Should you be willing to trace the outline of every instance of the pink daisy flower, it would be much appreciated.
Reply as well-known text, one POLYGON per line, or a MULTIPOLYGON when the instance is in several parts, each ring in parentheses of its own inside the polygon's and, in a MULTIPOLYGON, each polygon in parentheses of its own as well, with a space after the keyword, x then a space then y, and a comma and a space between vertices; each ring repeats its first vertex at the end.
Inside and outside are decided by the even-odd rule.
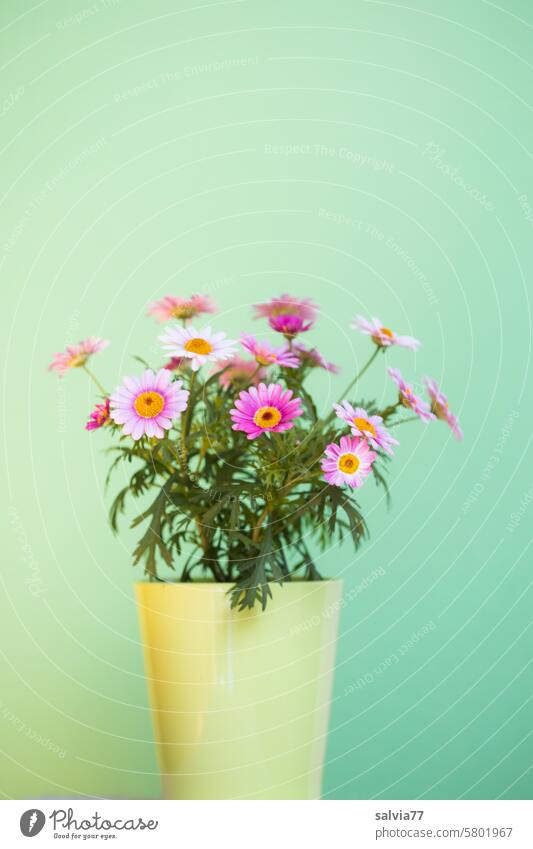
POLYGON ((346 399, 339 404, 334 404, 333 406, 338 417, 349 425, 353 435, 365 439, 373 449, 381 448, 389 455, 393 455, 392 446, 400 443, 394 438, 393 438, 383 425, 383 420, 381 416, 377 415, 369 415, 365 409, 360 407, 353 408, 346 399))
POLYGON ((431 411, 429 405, 422 399, 414 393, 411 386, 404 381, 399 370, 394 368, 389 368, 388 373, 396 384, 399 390, 399 398, 401 403, 406 407, 413 410, 424 422, 436 419, 435 415, 431 411))
POLYGON ((70 369, 84 366, 85 364, 92 355, 99 352, 108 346, 109 342, 98 337, 92 336, 73 346, 67 346, 65 352, 56 353, 51 364, 49 366, 47 370, 56 371, 61 378, 70 369))
POLYGON ((265 342, 260 342, 250 335, 243 334, 240 341, 242 346, 255 357, 256 362, 263 366, 274 365, 290 368, 297 368, 300 364, 297 356, 291 352, 288 346, 272 347, 265 342))
POLYGON ((254 439, 266 432, 279 432, 287 430, 294 426, 294 419, 302 415, 301 398, 294 398, 291 390, 283 391, 283 387, 277 383, 266 385, 261 382, 257 388, 252 387, 247 391, 241 391, 239 397, 235 402, 235 407, 229 412, 233 421, 232 429, 246 432, 248 440, 254 439))
POLYGON ((293 315, 309 321, 314 322, 318 314, 318 307, 309 299, 301 299, 285 294, 273 299, 266 303, 255 305, 254 309, 256 312, 255 318, 263 317, 266 318, 272 318, 283 315, 293 315))
POLYGON ((421 343, 412 337, 408 336, 400 336, 387 327, 383 326, 379 318, 373 317, 371 322, 358 314, 350 325, 366 335, 370 335, 375 344, 384 348, 394 345, 408 348, 415 351, 419 348, 421 343))
POLYGON ((302 332, 308 331, 312 326, 313 322, 311 321, 306 322, 301 316, 290 314, 281 314, 283 315, 274 316, 269 318, 269 323, 273 330, 282 333, 287 337, 291 338, 302 332))
POLYGON ((86 430, 91 431, 102 427, 110 421, 110 399, 106 398, 104 402, 100 404, 96 404, 85 426, 86 430))
POLYGON ((442 392, 435 381, 431 378, 425 377, 423 381, 431 400, 431 410, 437 418, 447 423, 458 440, 463 440, 463 432, 459 426, 457 417, 450 412, 447 398, 442 392))
POLYGON ((206 313, 212 313, 216 311, 216 306, 209 297, 201 295, 192 295, 189 299, 173 296, 167 296, 150 304, 148 310, 148 315, 154 315, 160 323, 173 319, 177 319, 188 320, 201 314, 206 313))
POLYGON ((187 407, 189 392, 181 388, 183 384, 180 379, 172 383, 172 373, 165 369, 160 369, 155 376, 152 370, 146 369, 140 377, 125 377, 122 384, 111 397, 111 418, 118 424, 123 426, 122 433, 131 436, 136 442, 144 434, 150 437, 162 438, 172 426, 172 420, 187 407))
POLYGON ((219 383, 224 389, 228 389, 233 386, 242 386, 257 385, 266 374, 266 370, 262 368, 258 369, 256 361, 246 360, 236 355, 226 365, 219 377, 219 383))
POLYGON ((190 359, 192 371, 196 372, 202 366, 209 362, 215 362, 229 358, 238 350, 233 346, 237 343, 233 340, 226 339, 226 333, 220 332, 213 334, 210 327, 200 331, 192 326, 186 327, 173 326, 163 335, 158 338, 165 343, 162 347, 174 357, 184 357, 190 359))
POLYGON ((345 484, 353 488, 357 488, 361 486, 371 470, 372 465, 377 455, 368 446, 366 440, 347 436, 342 436, 339 444, 331 443, 326 447, 321 464, 324 474, 324 478, 330 485, 341 486, 345 484))
POLYGON ((302 343, 296 340, 293 344, 293 349, 298 355, 302 363, 310 366, 311 367, 319 367, 331 373, 335 374, 339 373, 339 367, 327 361, 318 350, 316 347, 312 348, 308 348, 302 343))

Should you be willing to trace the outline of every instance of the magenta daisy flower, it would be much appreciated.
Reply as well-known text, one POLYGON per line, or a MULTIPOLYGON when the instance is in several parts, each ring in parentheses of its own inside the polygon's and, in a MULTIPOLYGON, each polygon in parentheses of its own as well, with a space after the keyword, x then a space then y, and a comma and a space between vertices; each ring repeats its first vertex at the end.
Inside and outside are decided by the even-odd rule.
POLYGON ((294 341, 292 350, 296 352, 298 355, 302 364, 306 364, 313 368, 318 367, 323 369, 331 373, 335 374, 339 373, 339 367, 327 361, 318 350, 316 347, 312 348, 308 348, 302 343, 298 341, 294 341))
POLYGON ((104 402, 100 404, 96 404, 85 426, 86 430, 90 431, 98 429, 107 424, 110 420, 110 399, 106 398, 104 402))
POLYGON ((269 318, 269 323, 272 329, 283 334, 287 337, 291 338, 302 332, 308 331, 312 327, 313 321, 305 321, 301 316, 289 314, 274 316, 269 318))
POLYGON ((256 362, 263 366, 274 365, 290 368, 297 368, 300 364, 297 356, 290 351, 288 345, 284 345, 279 347, 271 347, 265 342, 260 342, 250 335, 243 334, 240 341, 242 346, 255 357, 256 362))
POLYGON ((172 426, 172 420, 186 409, 189 395, 188 390, 182 390, 182 380, 172 381, 172 373, 165 369, 160 369, 155 376, 152 370, 146 369, 140 377, 125 377, 122 384, 111 397, 111 418, 118 424, 123 426, 122 433, 130 436, 136 441, 144 434, 150 437, 162 438, 172 426))
POLYGON ((447 398, 439 388, 436 382, 431 378, 425 377, 423 381, 431 400, 431 410, 437 418, 447 423, 458 440, 463 440, 463 433, 458 423, 457 417, 450 412, 447 398))
POLYGON ((225 389, 242 386, 257 385, 266 374, 266 369, 258 368, 257 363, 251 360, 245 360, 236 354, 225 366, 220 374, 219 381, 220 385, 225 389))
POLYGON ((389 368, 388 373, 396 384, 399 390, 399 401, 406 407, 413 410, 423 421, 427 422, 436 418, 434 414, 432 413, 428 404, 413 392, 412 387, 404 381, 399 370, 394 368, 389 368))
POLYGON ((292 315, 308 321, 314 322, 318 313, 318 307, 309 299, 301 299, 285 294, 273 299, 266 303, 255 305, 254 310, 256 311, 255 318, 263 317, 268 319, 284 315, 292 315))
POLYGON ((190 359, 183 357, 171 357, 166 364, 162 367, 170 371, 177 371, 181 369, 185 369, 190 366, 190 359))
POLYGON ((206 296, 196 294, 187 299, 185 298, 173 296, 167 296, 150 304, 148 310, 148 315, 154 315, 160 323, 173 319, 188 320, 204 313, 212 313, 216 311, 216 307, 212 300, 206 296))
POLYGON ((347 436, 342 436, 339 444, 331 443, 326 447, 321 464, 325 479, 330 485, 341 486, 345 484, 353 488, 357 488, 361 486, 371 470, 372 465, 377 455, 368 446, 366 440, 347 436))
POLYGON ((98 337, 92 336, 73 346, 67 346, 65 352, 56 353, 52 362, 49 366, 47 370, 56 371, 61 378, 70 369, 84 366, 90 357, 94 354, 99 352, 108 346, 109 342, 98 337))
POLYGON ((412 337, 408 336, 398 335, 393 331, 387 327, 383 326, 379 318, 374 317, 370 321, 359 315, 351 322, 351 326, 366 335, 370 335, 375 344, 384 348, 395 345, 408 348, 415 351, 419 348, 421 343, 412 337))
POLYGON ((389 455, 393 455, 392 446, 399 444, 398 440, 392 437, 383 425, 383 420, 381 416, 377 415, 369 415, 365 409, 360 407, 353 408, 346 399, 339 404, 333 405, 336 413, 338 417, 349 425, 353 435, 365 439, 371 447, 375 449, 380 448, 389 455))
POLYGON ((239 397, 235 402, 235 407, 229 412, 233 421, 232 429, 246 432, 248 439, 254 439, 266 432, 279 432, 287 430, 294 426, 294 419, 302 415, 301 398, 294 398, 291 390, 283 390, 282 386, 276 383, 267 385, 261 382, 257 388, 252 387, 247 391, 241 391, 239 397))
POLYGON ((158 338, 165 343, 162 347, 174 357, 184 357, 190 359, 192 370, 196 372, 200 367, 209 362, 216 362, 220 360, 226 360, 236 353, 235 341, 226 339, 226 333, 220 332, 213 334, 210 327, 200 331, 192 326, 186 327, 173 326, 163 335, 158 338))

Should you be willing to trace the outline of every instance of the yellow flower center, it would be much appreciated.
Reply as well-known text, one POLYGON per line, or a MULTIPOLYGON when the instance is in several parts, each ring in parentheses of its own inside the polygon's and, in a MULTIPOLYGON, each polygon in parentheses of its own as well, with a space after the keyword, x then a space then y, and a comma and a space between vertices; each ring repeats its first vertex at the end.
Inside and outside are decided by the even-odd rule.
POLYGON ((188 318, 192 318, 196 313, 196 308, 192 305, 182 304, 184 305, 173 307, 171 315, 175 318, 181 319, 188 318))
POLYGON ((276 407, 268 406, 263 406, 258 409, 255 414, 253 420, 258 427, 265 428, 272 428, 276 426, 281 419, 281 413, 276 407))
POLYGON ((139 394, 134 401, 134 407, 139 416, 143 418, 153 418, 159 414, 163 409, 165 405, 165 399, 160 393, 153 391, 146 391, 139 394))
POLYGON ((185 350, 191 353, 201 355, 207 355, 211 353, 214 347, 206 340, 202 338, 192 338, 185 343, 185 350))
POLYGON ((338 467, 341 472, 348 474, 354 474, 357 470, 360 464, 359 458, 355 454, 351 453, 347 453, 340 456, 338 463, 338 467))
POLYGON ((269 358, 265 356, 258 355, 256 358, 257 363, 263 366, 267 366, 275 362, 275 356, 271 354, 269 358))
POLYGON ((352 420, 354 424, 359 431, 368 433, 375 438, 376 432, 375 428, 372 423, 365 419, 360 417, 356 417, 352 420))
POLYGON ((447 419, 447 411, 449 408, 448 404, 443 405, 434 399, 431 404, 431 410, 436 417, 440 419, 447 419))
POLYGON ((381 335, 377 334, 371 336, 373 340, 378 346, 385 347, 386 345, 382 337, 384 336, 390 340, 392 340, 394 336, 393 331, 386 327, 381 327, 379 331, 381 335))
POLYGON ((408 408, 412 408, 414 401, 412 389, 407 386, 404 390, 400 391, 400 400, 403 405, 408 408))
POLYGON ((70 359, 68 364, 70 368, 75 368, 83 366, 86 362, 88 358, 88 354, 82 353, 75 355, 70 359))

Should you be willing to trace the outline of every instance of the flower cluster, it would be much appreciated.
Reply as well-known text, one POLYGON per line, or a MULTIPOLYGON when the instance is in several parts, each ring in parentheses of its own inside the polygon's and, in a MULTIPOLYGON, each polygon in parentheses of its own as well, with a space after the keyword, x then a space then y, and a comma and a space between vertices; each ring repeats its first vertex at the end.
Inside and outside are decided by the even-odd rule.
MULTIPOLYGON (((395 347, 417 351, 421 342, 383 325, 380 319, 357 316, 351 325, 375 343, 369 359, 329 411, 320 411, 304 383, 316 368, 333 375, 339 371, 316 347, 305 344, 299 337, 314 328, 319 308, 309 299, 284 294, 254 307, 255 318, 265 320, 264 328, 277 334, 277 343, 260 334, 241 333, 238 340, 211 326, 201 327, 196 320, 203 314, 216 311, 212 300, 198 293, 189 297, 167 296, 149 305, 148 313, 169 324, 160 336, 163 365, 123 379, 114 391, 109 394, 88 367, 89 359, 104 350, 109 343, 94 335, 56 355, 49 367, 60 376, 80 367, 94 380, 100 396, 85 426, 88 431, 104 430, 119 438, 116 450, 124 460, 139 459, 141 464, 112 507, 112 524, 123 509, 125 492, 137 497, 160 484, 162 496, 139 519, 152 514, 151 524, 135 552, 135 560, 144 559, 148 576, 156 577, 159 556, 171 567, 183 543, 193 543, 201 553, 195 566, 211 570, 216 581, 237 579, 234 602, 249 607, 258 599, 264 604, 269 593, 268 582, 288 574, 282 546, 295 545, 307 577, 315 578, 318 574, 302 534, 304 527, 324 541, 323 525, 327 515, 328 534, 343 533, 346 525, 336 519, 339 506, 346 511, 353 540, 357 541, 366 534, 365 522, 349 500, 351 490, 359 489, 370 475, 384 487, 383 464, 392 457, 399 443, 394 428, 406 421, 444 421, 457 439, 463 439, 457 418, 450 410, 447 399, 433 378, 422 379, 429 400, 424 400, 395 366, 387 369, 396 391, 393 401, 380 409, 376 402, 362 402, 358 383, 373 361, 395 347), (280 546, 272 546, 274 522, 280 546), (219 502, 212 504, 212 492, 221 492, 219 502), (346 487, 341 502, 337 488, 346 487)), ((182 579, 191 577, 188 565, 182 579)))

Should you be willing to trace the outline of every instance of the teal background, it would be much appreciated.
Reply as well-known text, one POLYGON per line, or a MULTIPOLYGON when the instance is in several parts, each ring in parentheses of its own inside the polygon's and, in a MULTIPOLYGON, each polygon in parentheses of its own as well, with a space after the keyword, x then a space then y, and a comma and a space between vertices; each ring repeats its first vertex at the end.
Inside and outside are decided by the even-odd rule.
MULTIPOLYGON (((419 354, 395 349, 386 356, 417 384, 425 373, 441 380, 466 434, 459 445, 443 424, 404 426, 393 467, 391 511, 373 486, 360 493, 373 538, 356 557, 350 547, 329 550, 320 562, 325 573, 344 577, 345 587, 324 791, 326 798, 530 798, 532 781, 530 633, 531 615, 531 322, 529 293, 533 255, 532 114, 532 8, 525 0, 426 2, 196 2, 101 0, 86 5, 59 0, 32 3, 3 0, 0 8, 1 120, 0 269, 5 366, 2 407, 4 464, 0 631, 0 790, 5 798, 81 796, 153 797, 159 790, 132 587, 131 532, 113 538, 107 524, 104 489, 106 435, 82 430, 95 394, 81 372, 59 380, 45 371, 54 351, 93 333, 113 342, 92 364, 109 388, 137 368, 133 353, 159 361, 156 324, 145 316, 147 302, 169 293, 206 292, 221 306, 214 324, 232 335, 254 330, 249 305, 285 291, 317 299, 323 311, 312 337, 327 357, 342 366, 342 377, 314 376, 318 402, 326 410, 370 352, 370 342, 347 326, 356 312, 380 316, 385 324, 423 340, 419 354)), ((382 361, 364 378, 363 393, 389 403, 393 395, 382 361)))

